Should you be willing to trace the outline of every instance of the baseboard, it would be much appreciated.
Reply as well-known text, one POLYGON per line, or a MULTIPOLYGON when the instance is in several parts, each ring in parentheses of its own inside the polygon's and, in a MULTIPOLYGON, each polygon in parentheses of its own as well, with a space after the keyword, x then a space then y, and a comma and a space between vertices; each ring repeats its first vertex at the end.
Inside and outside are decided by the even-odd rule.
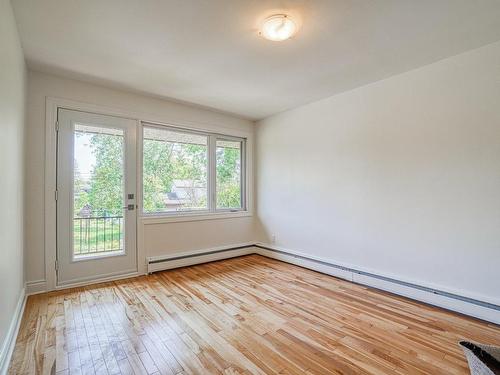
POLYGON ((254 243, 244 243, 198 250, 161 256, 147 257, 147 267, 148 273, 193 265, 251 254, 255 252, 253 247, 254 243))
POLYGON ((15 311, 8 329, 6 337, 2 345, 0 355, 0 375, 6 375, 8 370, 12 355, 15 345, 19 330, 21 321, 23 315, 26 302, 26 293, 25 288, 23 288, 18 299, 15 311))
POLYGON ((37 281, 32 281, 26 282, 26 294, 27 296, 37 294, 43 293, 47 291, 46 282, 46 280, 35 280, 37 281))
POLYGON ((255 249, 256 253, 264 256, 300 266, 360 284, 389 292, 422 302, 490 322, 500 324, 500 306, 491 303, 473 299, 459 295, 453 294, 445 291, 433 289, 419 285, 406 282, 384 276, 366 272, 346 267, 327 260, 300 255, 293 251, 280 248, 267 244, 257 243, 255 249))

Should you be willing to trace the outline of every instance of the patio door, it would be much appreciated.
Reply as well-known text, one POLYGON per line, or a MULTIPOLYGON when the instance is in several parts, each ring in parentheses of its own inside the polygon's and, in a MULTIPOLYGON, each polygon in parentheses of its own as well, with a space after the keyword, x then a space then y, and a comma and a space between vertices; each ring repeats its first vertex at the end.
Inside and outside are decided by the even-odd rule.
POLYGON ((58 109, 57 168, 57 284, 61 286, 132 273, 137 271, 136 230, 136 125, 134 120, 63 109, 58 109))

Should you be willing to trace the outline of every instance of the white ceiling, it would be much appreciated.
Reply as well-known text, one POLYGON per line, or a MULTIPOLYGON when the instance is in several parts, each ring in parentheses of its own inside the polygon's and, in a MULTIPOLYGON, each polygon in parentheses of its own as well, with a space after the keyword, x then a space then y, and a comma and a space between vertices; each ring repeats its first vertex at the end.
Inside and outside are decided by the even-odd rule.
POLYGON ((33 69, 206 106, 252 119, 257 119, 418 67, 461 52, 500 40, 500 0, 12 0, 28 65, 33 69), (302 28, 292 40, 279 43, 268 41, 258 36, 258 23, 266 16, 284 11, 301 18, 302 28))

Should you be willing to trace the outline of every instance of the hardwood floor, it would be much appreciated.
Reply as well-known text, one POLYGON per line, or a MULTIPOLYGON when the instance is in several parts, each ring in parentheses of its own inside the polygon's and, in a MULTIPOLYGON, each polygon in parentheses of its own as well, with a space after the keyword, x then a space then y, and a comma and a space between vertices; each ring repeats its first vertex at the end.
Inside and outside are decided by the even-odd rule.
POLYGON ((500 345, 500 327, 459 315, 298 267, 256 255, 250 256, 157 273, 149 276, 34 296, 28 300, 10 369, 11 374, 101 374, 335 374, 343 373, 406 374, 467 374, 466 361, 456 342, 465 339, 500 345))

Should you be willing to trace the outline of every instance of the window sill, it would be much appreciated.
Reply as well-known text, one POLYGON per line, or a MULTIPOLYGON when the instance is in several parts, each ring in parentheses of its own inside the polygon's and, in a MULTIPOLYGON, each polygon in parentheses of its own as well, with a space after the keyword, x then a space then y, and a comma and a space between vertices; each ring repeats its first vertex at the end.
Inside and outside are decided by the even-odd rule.
POLYGON ((235 212, 219 212, 209 213, 205 212, 201 213, 187 213, 170 215, 166 215, 144 216, 140 217, 140 221, 145 225, 182 222, 198 221, 209 220, 215 220, 235 218, 246 217, 251 217, 252 213, 248 211, 237 211, 235 212))

